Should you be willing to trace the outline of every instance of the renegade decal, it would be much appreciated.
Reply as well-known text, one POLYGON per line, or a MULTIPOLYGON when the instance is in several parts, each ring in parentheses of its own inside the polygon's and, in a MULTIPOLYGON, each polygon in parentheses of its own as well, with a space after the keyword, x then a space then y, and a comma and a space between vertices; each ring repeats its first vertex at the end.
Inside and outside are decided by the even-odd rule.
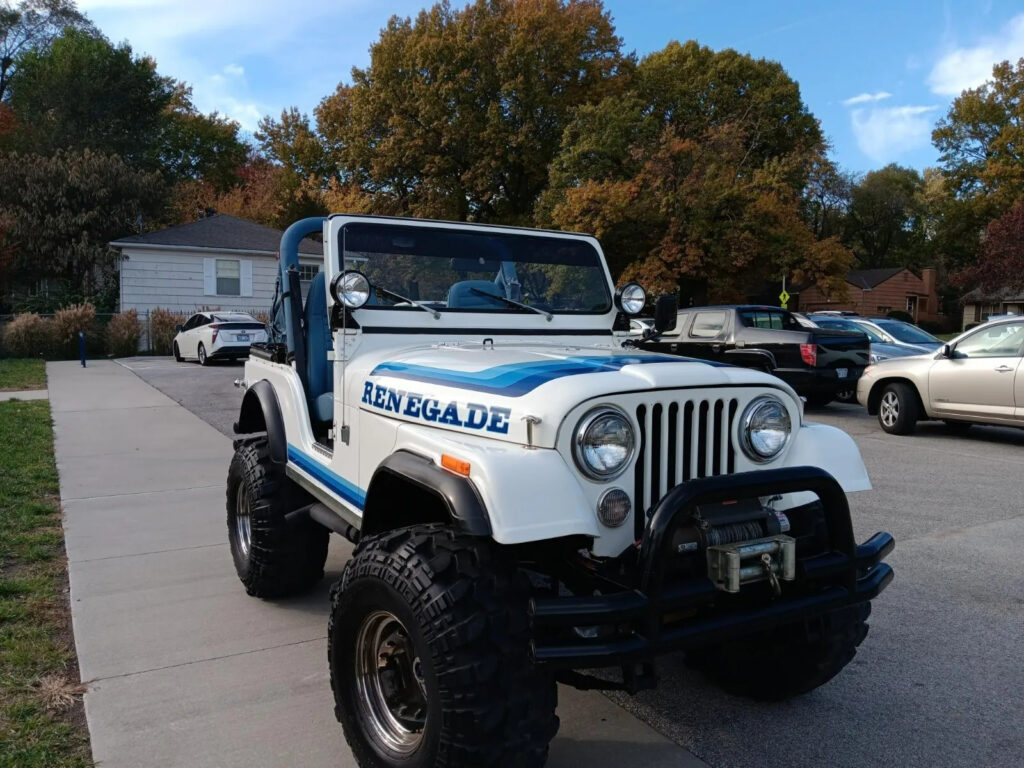
MULTIPOLYGON (((472 372, 456 371, 398 362, 384 362, 375 367, 370 375, 386 375, 392 377, 456 387, 509 397, 519 397, 554 379, 575 375, 618 371, 625 366, 664 363, 687 363, 698 362, 715 365, 707 362, 673 356, 653 355, 632 355, 576 357, 547 361, 507 364, 472 372)), ((374 402, 375 407, 384 407, 374 402)))
POLYGON ((429 422, 503 434, 507 434, 509 429, 510 409, 473 403, 467 403, 460 411, 460 405, 454 401, 443 404, 432 398, 426 398, 421 394, 391 389, 366 380, 361 401, 362 403, 386 412, 396 413, 429 422))

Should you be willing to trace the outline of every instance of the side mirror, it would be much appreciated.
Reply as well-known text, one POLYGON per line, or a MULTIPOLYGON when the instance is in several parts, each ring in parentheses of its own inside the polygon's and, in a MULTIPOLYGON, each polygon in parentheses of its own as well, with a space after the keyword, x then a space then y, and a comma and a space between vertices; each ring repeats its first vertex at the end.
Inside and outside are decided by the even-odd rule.
POLYGON ((175 328, 176 332, 180 332, 183 330, 183 326, 181 325, 176 325, 175 328))
POLYGON ((949 344, 944 344, 940 350, 940 355, 944 358, 953 358, 953 347, 949 344))
POLYGON ((657 298, 655 306, 655 311, 654 326, 655 332, 659 334, 669 330, 673 330, 676 326, 678 310, 678 298, 674 295, 662 295, 657 298))

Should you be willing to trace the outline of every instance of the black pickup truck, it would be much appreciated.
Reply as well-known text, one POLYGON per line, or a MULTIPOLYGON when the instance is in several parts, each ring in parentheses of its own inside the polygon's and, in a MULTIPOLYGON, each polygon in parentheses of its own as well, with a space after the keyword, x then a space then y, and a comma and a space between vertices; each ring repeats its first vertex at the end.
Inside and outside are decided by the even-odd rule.
POLYGON ((869 361, 870 347, 868 337, 862 333, 802 326, 788 311, 776 307, 751 305, 689 307, 677 313, 675 326, 647 339, 638 341, 637 345, 654 351, 722 362, 767 371, 786 381, 813 406, 821 406, 835 398, 837 392, 852 389, 869 361))

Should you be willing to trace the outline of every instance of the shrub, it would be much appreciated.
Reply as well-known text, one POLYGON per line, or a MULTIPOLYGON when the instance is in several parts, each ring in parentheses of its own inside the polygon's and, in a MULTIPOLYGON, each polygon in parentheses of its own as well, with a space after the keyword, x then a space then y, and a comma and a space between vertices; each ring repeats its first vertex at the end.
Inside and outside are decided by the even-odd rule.
POLYGON ((7 324, 4 334, 3 341, 5 352, 12 357, 37 357, 51 355, 56 345, 55 325, 53 320, 41 317, 35 313, 23 313, 15 316, 11 322, 7 324))
POLYGON ((97 325, 95 307, 88 302, 67 306, 55 312, 53 319, 55 338, 55 348, 53 352, 57 357, 74 358, 78 357, 78 333, 85 333, 87 352, 94 354, 102 351, 102 333, 97 325))
POLYGON ((150 312, 149 318, 150 332, 150 348, 155 354, 167 355, 171 354, 173 340, 177 333, 176 327, 184 323, 186 318, 183 314, 172 312, 166 309, 156 308, 150 312))
POLYGON ((140 331, 136 309, 131 309, 113 316, 106 328, 107 350, 116 357, 134 356, 138 351, 140 331))

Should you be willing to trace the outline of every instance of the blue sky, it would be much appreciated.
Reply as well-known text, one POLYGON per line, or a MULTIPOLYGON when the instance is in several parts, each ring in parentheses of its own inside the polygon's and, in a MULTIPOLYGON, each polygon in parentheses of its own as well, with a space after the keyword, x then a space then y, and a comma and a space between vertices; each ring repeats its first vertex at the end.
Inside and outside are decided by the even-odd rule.
MULTIPOLYGON (((847 171, 864 172, 893 161, 922 169, 937 162, 930 140, 931 129, 961 90, 984 82, 996 60, 1024 58, 1024 0, 949 0, 943 3, 924 0, 839 2, 667 0, 605 0, 626 49, 642 55, 663 47, 668 41, 694 39, 715 49, 728 48, 779 61, 800 85, 803 97, 833 145, 833 156, 847 171)), ((294 105, 308 112, 341 81, 348 81, 351 67, 368 64, 368 49, 392 14, 413 15, 428 2, 401 0, 135 0, 78 0, 78 6, 114 41, 128 40, 136 51, 154 56, 162 73, 190 82, 198 108, 228 114, 251 132, 260 116, 294 105)))

